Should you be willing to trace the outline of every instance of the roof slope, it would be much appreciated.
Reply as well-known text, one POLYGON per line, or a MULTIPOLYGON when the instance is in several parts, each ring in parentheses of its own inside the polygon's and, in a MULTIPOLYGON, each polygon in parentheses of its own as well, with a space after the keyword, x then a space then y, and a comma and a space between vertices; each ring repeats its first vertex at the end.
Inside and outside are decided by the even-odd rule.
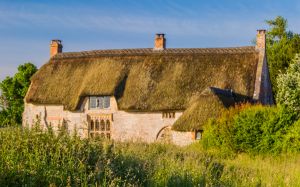
POLYGON ((210 87, 200 94, 190 106, 190 107, 185 110, 182 116, 176 121, 172 127, 174 130, 181 131, 189 131, 202 129, 204 124, 211 118, 214 118, 219 116, 223 110, 231 106, 234 106, 235 102, 235 95, 229 90, 222 90, 214 87, 210 87))
POLYGON ((61 53, 56 55, 35 74, 32 79, 32 84, 26 96, 26 102, 30 103, 45 104, 60 104, 64 105, 65 109, 72 110, 78 109, 80 98, 90 95, 115 95, 117 99, 119 109, 124 110, 141 111, 183 110, 189 108, 191 98, 198 96, 207 88, 212 86, 224 89, 231 89, 242 97, 252 98, 254 90, 255 77, 258 60, 258 54, 253 47, 242 47, 238 48, 187 49, 168 49, 160 51, 155 51, 151 49, 104 50, 70 53, 61 53))

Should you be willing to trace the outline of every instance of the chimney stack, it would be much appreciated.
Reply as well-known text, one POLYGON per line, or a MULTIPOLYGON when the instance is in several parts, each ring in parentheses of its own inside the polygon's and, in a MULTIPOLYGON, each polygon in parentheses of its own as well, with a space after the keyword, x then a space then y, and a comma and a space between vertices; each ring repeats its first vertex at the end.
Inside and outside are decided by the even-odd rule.
POLYGON ((59 40, 55 39, 57 40, 51 40, 50 47, 50 58, 57 54, 57 53, 61 53, 62 52, 62 48, 63 48, 61 40, 59 40))
POLYGON ((266 30, 262 29, 258 30, 257 29, 256 44, 256 49, 259 50, 265 50, 266 46, 266 30))
POLYGON ((154 50, 164 50, 166 47, 166 40, 164 36, 166 35, 162 33, 158 33, 157 35, 156 33, 155 40, 154 50))

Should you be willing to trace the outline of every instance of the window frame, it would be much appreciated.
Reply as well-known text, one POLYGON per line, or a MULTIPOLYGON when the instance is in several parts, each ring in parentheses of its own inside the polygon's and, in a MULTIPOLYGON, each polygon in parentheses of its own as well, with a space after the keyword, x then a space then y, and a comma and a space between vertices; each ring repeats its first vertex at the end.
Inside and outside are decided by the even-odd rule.
POLYGON ((89 137, 93 138, 98 137, 106 138, 107 139, 111 139, 111 127, 112 121, 108 119, 94 118, 89 120, 89 137))
POLYGON ((203 130, 196 130, 195 133, 195 140, 197 140, 198 141, 203 139, 203 130), (200 138, 197 137, 197 134, 200 133, 200 138))
POLYGON ((106 110, 110 109, 111 105, 110 98, 110 96, 89 96, 89 102, 88 100, 89 106, 89 110, 97 110, 101 109, 106 110), (92 103, 93 100, 96 103, 92 103))

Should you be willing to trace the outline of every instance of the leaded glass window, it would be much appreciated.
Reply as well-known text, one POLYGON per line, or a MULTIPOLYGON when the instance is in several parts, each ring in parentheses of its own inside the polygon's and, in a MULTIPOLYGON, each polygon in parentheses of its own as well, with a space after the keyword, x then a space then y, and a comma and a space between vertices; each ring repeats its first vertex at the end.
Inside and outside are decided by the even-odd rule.
POLYGON ((110 97, 108 96, 100 96, 102 97, 91 96, 89 100, 89 108, 92 109, 108 109, 110 106, 110 97))

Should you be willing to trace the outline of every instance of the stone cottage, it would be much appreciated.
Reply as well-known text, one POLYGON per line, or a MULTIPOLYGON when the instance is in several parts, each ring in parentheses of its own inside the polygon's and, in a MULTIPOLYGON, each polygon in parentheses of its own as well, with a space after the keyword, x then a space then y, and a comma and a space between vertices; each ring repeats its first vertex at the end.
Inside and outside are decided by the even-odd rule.
POLYGON ((256 46, 221 48, 167 48, 165 34, 159 34, 155 36, 154 48, 124 49, 100 50, 76 52, 63 52, 61 40, 52 40, 50 46, 50 58, 32 78, 32 82, 25 99, 25 109, 23 115, 23 126, 30 127, 38 121, 43 128, 51 128, 58 130, 64 127, 71 133, 76 132, 83 138, 99 136, 120 141, 143 141, 147 142, 162 141, 168 141, 180 145, 186 145, 202 137, 202 126, 208 119, 219 115, 221 110, 241 102, 259 102, 263 104, 273 104, 273 99, 270 82, 265 47, 265 30, 258 30, 256 46))

